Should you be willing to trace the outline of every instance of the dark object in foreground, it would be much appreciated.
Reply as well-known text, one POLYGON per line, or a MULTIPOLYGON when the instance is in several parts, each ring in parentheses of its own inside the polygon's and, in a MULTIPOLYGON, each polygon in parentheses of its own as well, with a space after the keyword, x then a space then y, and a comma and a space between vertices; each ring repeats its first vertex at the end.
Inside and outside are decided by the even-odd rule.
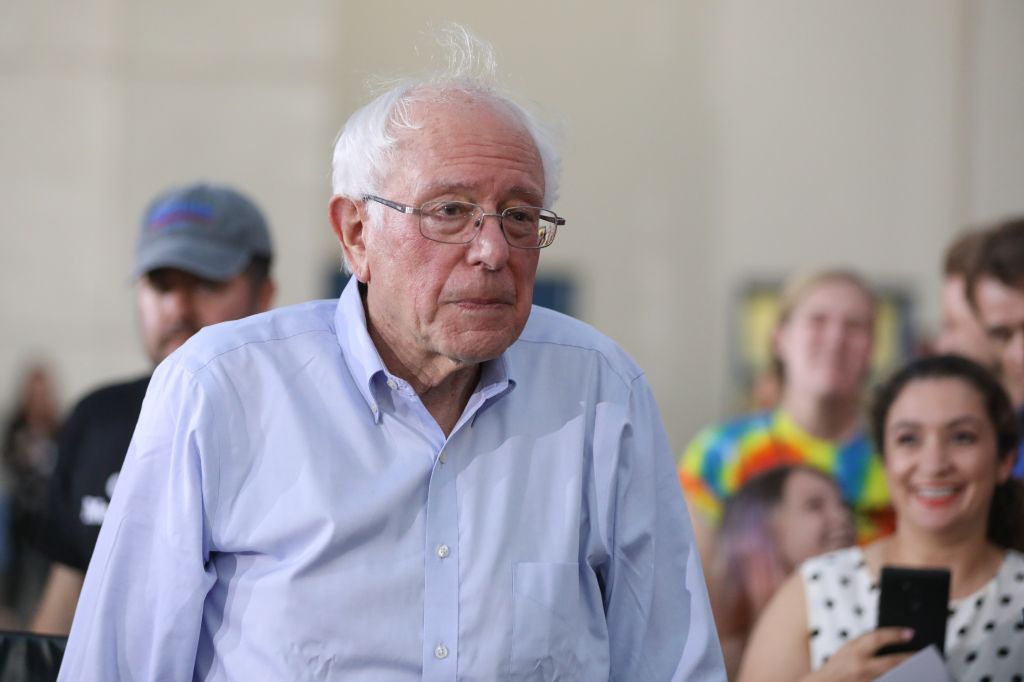
POLYGON ((943 655, 944 649, 949 596, 950 572, 946 569, 921 569, 882 567, 880 585, 881 585, 878 615, 878 627, 904 627, 914 629, 913 638, 908 641, 883 647, 877 651, 877 655, 917 651, 933 643, 943 655))
POLYGON ((28 632, 14 631, 0 631, 0 679, 4 682, 54 682, 57 678, 68 637, 52 635, 41 635, 28 632))

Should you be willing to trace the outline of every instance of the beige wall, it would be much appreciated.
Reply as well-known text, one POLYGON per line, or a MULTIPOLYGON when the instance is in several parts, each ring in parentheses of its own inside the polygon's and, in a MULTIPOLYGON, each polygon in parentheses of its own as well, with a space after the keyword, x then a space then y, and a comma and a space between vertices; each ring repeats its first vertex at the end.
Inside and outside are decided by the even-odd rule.
POLYGON ((851 264, 882 282, 905 284, 918 293, 924 325, 935 323, 937 262, 945 241, 962 225, 1024 207, 1024 4, 1016 1, 896 0, 732 0, 640 3, 522 2, 497 6, 461 1, 298 2, 83 0, 76 3, 6 0, 0 25, 0 274, 0 391, 13 385, 21 362, 41 352, 55 361, 68 399, 101 380, 146 370, 136 339, 128 274, 137 217, 151 195, 166 185, 201 177, 234 183, 258 197, 276 228, 281 304, 318 296, 337 258, 325 218, 330 146, 346 113, 366 99, 366 79, 414 72, 430 52, 420 33, 428 21, 459 20, 495 44, 507 85, 565 124, 565 169, 560 210, 570 223, 542 259, 545 271, 572 273, 581 283, 580 315, 622 343, 649 372, 676 448, 701 424, 721 416, 727 402, 729 304, 741 281, 823 262, 851 264))
POLYGON ((989 0, 974 6, 970 56, 973 78, 968 85, 966 101, 971 143, 967 151, 970 216, 974 219, 989 220, 1024 210, 1024 67, 1024 4, 1018 0, 989 0))

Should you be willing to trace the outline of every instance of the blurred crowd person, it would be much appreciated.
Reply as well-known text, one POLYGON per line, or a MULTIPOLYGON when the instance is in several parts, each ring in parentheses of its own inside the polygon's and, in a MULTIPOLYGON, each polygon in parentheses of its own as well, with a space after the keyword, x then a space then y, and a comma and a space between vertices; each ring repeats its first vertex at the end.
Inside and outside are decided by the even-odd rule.
MULTIPOLYGON (((967 298, 988 340, 995 359, 998 373, 1013 403, 1020 425, 1024 427, 1024 217, 1007 220, 988 229, 971 263, 966 285, 967 298)), ((1024 458, 1019 458, 1014 473, 1015 477, 1024 477, 1024 458)))
POLYGON ((680 457, 678 473, 687 500, 707 573, 714 553, 714 532, 722 517, 723 503, 754 475, 782 464, 805 464, 825 472, 836 481, 845 503, 853 507, 859 541, 870 540, 891 530, 892 520, 888 493, 880 460, 875 453, 862 418, 862 395, 869 376, 873 345, 876 298, 868 284, 858 274, 842 269, 827 269, 793 277, 783 289, 773 347, 782 386, 780 402, 774 410, 746 415, 707 429, 697 435, 680 457))
POLYGON ((28 367, 19 386, 14 409, 4 427, 2 459, 0 506, 3 510, 0 527, 3 576, 3 605, 7 610, 8 625, 16 627, 27 617, 40 593, 48 561, 36 550, 35 543, 43 513, 49 481, 56 461, 56 435, 60 425, 60 416, 54 378, 46 364, 34 363, 28 367))
POLYGON ((1018 429, 1012 405, 1001 385, 988 370, 961 356, 936 356, 911 362, 879 389, 872 410, 872 431, 881 451, 896 517, 895 533, 865 547, 840 550, 806 561, 778 592, 756 626, 741 667, 740 682, 872 680, 905 660, 909 654, 875 655, 879 647, 908 640, 912 634, 901 628, 877 628, 878 582, 882 566, 945 567, 951 571, 950 598, 945 647, 946 665, 955 680, 1012 680, 1024 671, 1024 556, 1019 551, 1024 511, 1021 506, 1020 483, 1010 477, 1017 455, 1018 429))
POLYGON ((730 679, 736 675, 746 642, 758 616, 775 592, 801 563, 814 556, 853 544, 855 538, 851 511, 843 502, 841 493, 833 478, 818 469, 805 465, 780 465, 752 477, 726 501, 712 560, 708 583, 714 616, 730 679))
POLYGON ((969 358, 994 372, 998 371, 998 360, 986 332, 978 318, 967 294, 968 277, 973 270, 985 240, 989 234, 987 230, 975 229, 962 233, 947 248, 943 263, 943 275, 940 300, 942 317, 940 332, 934 343, 934 350, 939 354, 954 354, 969 358))
MULTIPOLYGON (((152 201, 142 218, 137 245, 134 271, 140 339, 147 355, 154 367, 204 326, 246 316, 269 309, 275 287, 270 272, 273 251, 269 229, 261 211, 248 197, 227 186, 201 183, 168 190, 152 201)), ((40 633, 68 634, 87 568, 137 422, 150 378, 148 374, 130 381, 105 386, 85 396, 74 408, 60 434, 57 461, 46 512, 44 532, 40 536, 41 548, 52 563, 32 629, 40 633)))

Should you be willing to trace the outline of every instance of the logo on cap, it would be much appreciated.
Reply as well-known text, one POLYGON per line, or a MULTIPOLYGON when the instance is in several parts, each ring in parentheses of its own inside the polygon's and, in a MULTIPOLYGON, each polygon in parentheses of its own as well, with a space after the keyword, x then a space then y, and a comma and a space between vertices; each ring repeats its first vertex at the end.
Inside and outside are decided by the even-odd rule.
POLYGON ((207 204, 191 201, 171 201, 155 208, 149 216, 147 227, 150 232, 158 232, 163 230, 172 231, 178 229, 183 229, 191 225, 208 225, 213 219, 213 207, 207 204))

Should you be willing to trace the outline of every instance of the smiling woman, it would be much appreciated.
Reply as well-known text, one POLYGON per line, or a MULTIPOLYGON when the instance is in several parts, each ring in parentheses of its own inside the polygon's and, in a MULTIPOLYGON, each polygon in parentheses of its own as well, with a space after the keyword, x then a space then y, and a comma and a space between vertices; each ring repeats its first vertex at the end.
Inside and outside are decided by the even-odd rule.
POLYGON ((1009 478, 1016 456, 1017 431, 1013 410, 1001 386, 985 369, 962 357, 939 356, 910 363, 879 390, 872 413, 872 430, 882 453, 897 520, 896 533, 867 547, 842 550, 806 562, 768 607, 757 626, 741 670, 741 680, 871 680, 905 659, 901 655, 875 656, 880 646, 906 639, 907 633, 898 628, 877 628, 879 574, 884 565, 946 568, 952 573, 945 650, 947 666, 954 679, 1008 679, 1024 670, 1024 555, 1012 548, 1020 546, 1021 512, 1018 483, 1009 478))

